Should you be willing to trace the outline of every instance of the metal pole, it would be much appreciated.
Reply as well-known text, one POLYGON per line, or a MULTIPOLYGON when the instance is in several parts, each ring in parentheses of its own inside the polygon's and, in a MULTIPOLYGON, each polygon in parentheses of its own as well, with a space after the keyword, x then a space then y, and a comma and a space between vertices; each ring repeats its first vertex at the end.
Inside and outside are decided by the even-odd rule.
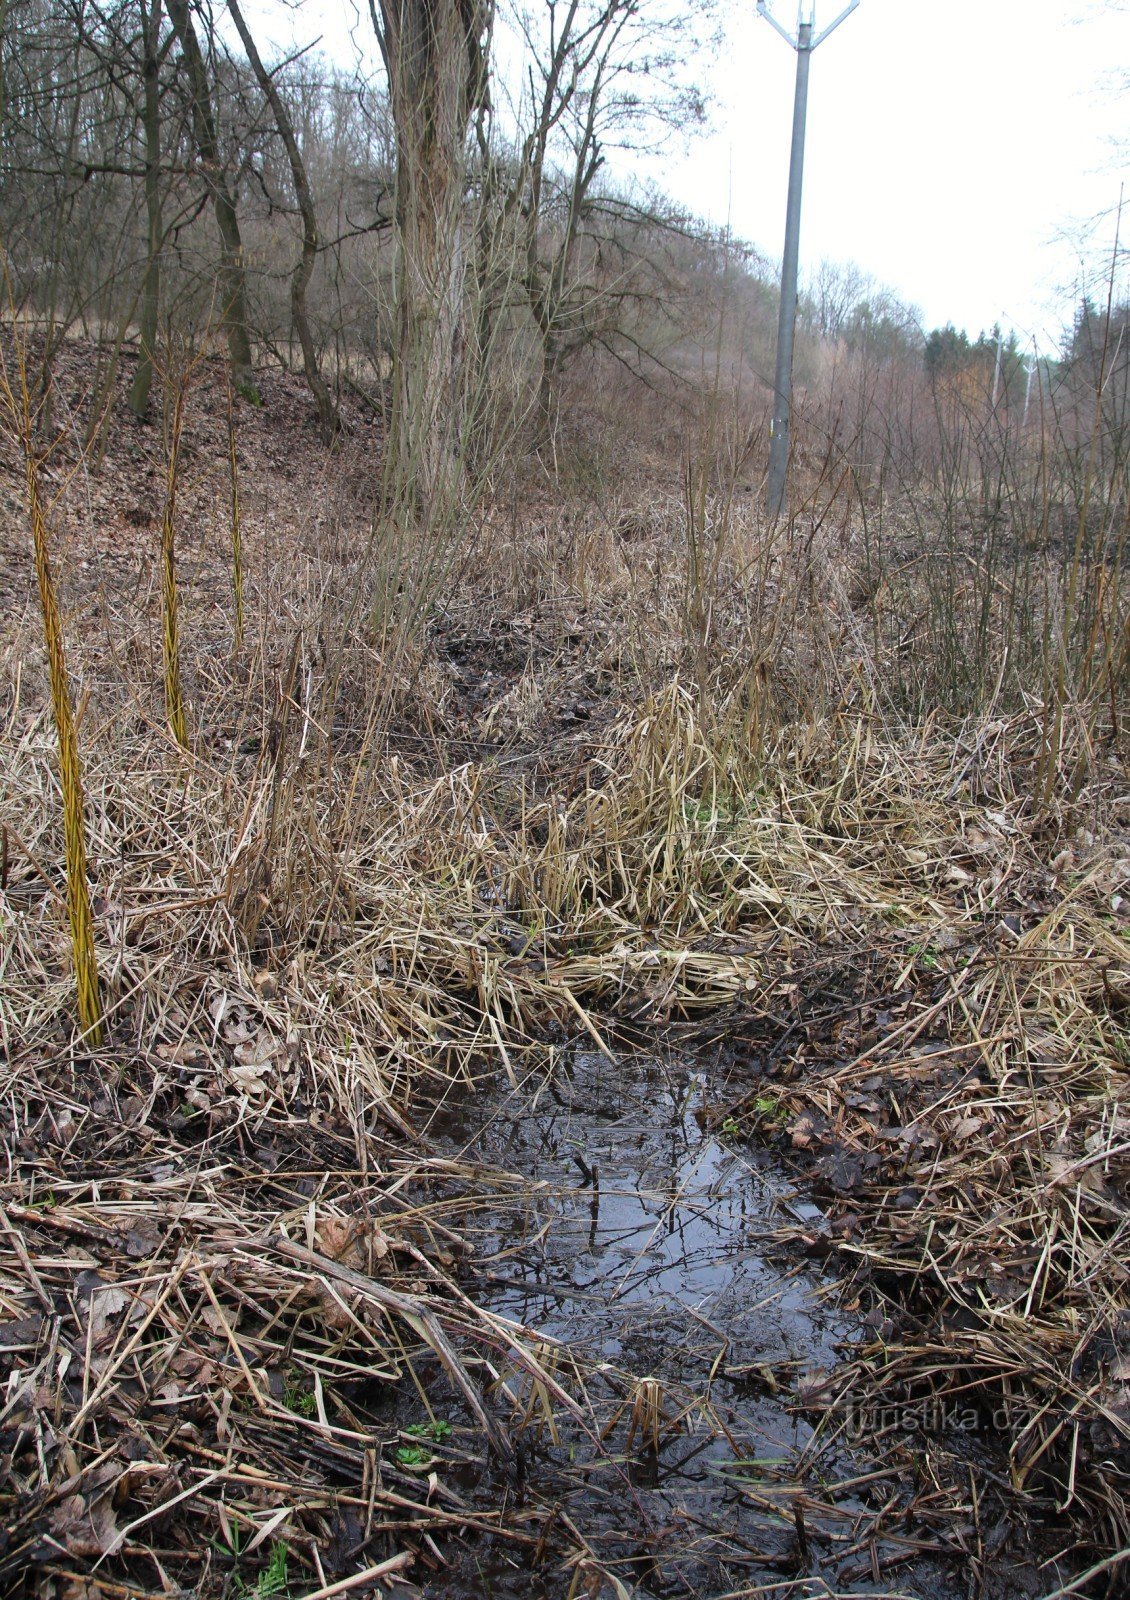
POLYGON ((1036 367, 1037 358, 1034 353, 1027 361, 1027 371, 1023 418, 1023 426, 1027 427, 1033 377, 1036 367))
POLYGON ((812 53, 857 7, 860 0, 852 0, 827 28, 814 37, 815 22, 812 3, 801 4, 795 38, 772 15, 765 0, 757 0, 758 14, 765 18, 797 53, 797 64, 785 238, 783 258, 768 477, 766 491, 766 506, 770 516, 779 517, 785 512, 789 452, 793 361, 798 283, 800 226, 809 73, 812 53))
POLYGON ((1002 371, 1003 345, 1003 331, 998 325, 998 332, 991 403, 993 412, 997 410, 1002 371))
POLYGON ((786 484, 790 447, 790 414, 798 279, 800 227, 808 88, 812 48, 812 22, 804 22, 799 25, 796 47, 797 64, 784 250, 783 258, 774 385, 774 407, 771 427, 769 469, 767 487, 767 510, 772 517, 780 517, 785 509, 786 484))

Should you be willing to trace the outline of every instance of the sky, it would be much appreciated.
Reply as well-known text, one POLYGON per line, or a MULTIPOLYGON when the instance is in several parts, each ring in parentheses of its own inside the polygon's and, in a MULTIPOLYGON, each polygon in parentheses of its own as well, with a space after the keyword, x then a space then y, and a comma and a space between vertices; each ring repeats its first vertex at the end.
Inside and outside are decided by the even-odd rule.
MULTIPOLYGON (((1094 6, 1083 0, 951 0, 936 6, 916 0, 865 0, 812 57, 801 243, 802 275, 822 258, 853 261, 920 307, 928 327, 950 320, 975 332, 996 322, 1045 341, 1057 333, 1080 273, 1080 252, 1072 238, 1089 218, 1116 209, 1130 145, 1130 87, 1115 95, 1111 78, 1130 75, 1130 5, 1094 6)), ((666 168, 666 187, 714 217, 731 217, 735 232, 780 256, 796 57, 750 2, 729 11, 727 47, 713 73, 714 132, 666 168)), ((832 21, 847 0, 816 0, 817 29, 832 21)), ((776 16, 795 32, 796 1, 774 0, 776 16)), ((1113 217, 1098 237, 1113 240, 1113 217)))
MULTIPOLYGON (((920 309, 926 328, 950 321, 974 333, 998 323, 1046 350, 1056 343, 1084 273, 1094 285, 1112 243, 1120 186, 1130 175, 1130 0, 953 0, 930 6, 919 0, 860 0, 860 5, 812 58, 801 247, 801 280, 825 259, 856 264, 920 309)), ((708 62, 703 78, 712 100, 710 129, 622 166, 622 175, 658 183, 677 201, 778 259, 782 242, 796 56, 748 0, 724 0, 725 45, 708 62)), ((252 0, 246 7, 266 46, 323 36, 322 50, 345 68, 355 63, 354 0, 305 0, 286 10, 279 0, 252 0)), ((814 0, 817 31, 832 20, 848 0, 814 0)), ((772 0, 777 18, 795 32, 797 0, 772 0)), ((371 39, 364 0, 356 37, 371 39)))

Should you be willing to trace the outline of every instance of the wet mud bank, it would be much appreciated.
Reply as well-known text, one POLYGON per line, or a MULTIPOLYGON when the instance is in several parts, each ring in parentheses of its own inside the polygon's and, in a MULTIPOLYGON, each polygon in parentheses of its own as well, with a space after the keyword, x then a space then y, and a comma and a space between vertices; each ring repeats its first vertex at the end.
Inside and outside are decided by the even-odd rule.
POLYGON ((829 1256, 830 1221, 775 1153, 741 1142, 726 1109, 746 1086, 699 1056, 628 1054, 614 1061, 587 1049, 561 1055, 553 1072, 520 1085, 480 1089, 436 1109, 427 1134, 437 1149, 476 1167, 480 1184, 463 1228, 475 1251, 465 1288, 479 1304, 526 1331, 549 1382, 505 1366, 495 1375, 494 1404, 509 1414, 520 1457, 511 1476, 465 1481, 472 1498, 503 1496, 539 1538, 518 1551, 499 1542, 474 1548, 426 1592, 447 1595, 784 1595, 800 1600, 839 1594, 1011 1600, 1050 1593, 1065 1574, 1036 1560, 1039 1532, 1008 1484, 1001 1450, 944 1408, 873 1412, 844 1393, 836 1374, 875 1333, 857 1290, 847 1295, 829 1256))

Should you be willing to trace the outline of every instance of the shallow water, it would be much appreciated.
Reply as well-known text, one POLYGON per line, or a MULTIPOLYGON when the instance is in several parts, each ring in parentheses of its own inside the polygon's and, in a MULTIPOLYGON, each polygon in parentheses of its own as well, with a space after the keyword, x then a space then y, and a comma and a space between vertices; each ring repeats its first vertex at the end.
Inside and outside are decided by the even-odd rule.
MULTIPOLYGON (((430 1133, 442 1150, 526 1180, 516 1192, 509 1184, 477 1211, 479 1278, 471 1287, 479 1303, 563 1346, 557 1370, 564 1376, 572 1356, 594 1421, 587 1430, 559 1417, 557 1440, 546 1427, 532 1435, 530 1477, 538 1491, 565 1505, 599 1562, 642 1593, 713 1595, 770 1583, 799 1598, 832 1592, 939 1597, 970 1593, 969 1581, 948 1558, 915 1549, 919 1531, 858 1538, 901 1485, 885 1451, 823 1441, 798 1403, 798 1387, 815 1384, 865 1330, 839 1303, 838 1285, 781 1240, 785 1225, 800 1221, 810 1233, 824 1227, 821 1210, 798 1193, 780 1167, 716 1135, 726 1095, 694 1059, 631 1057, 615 1061, 581 1050, 550 1076, 522 1089, 477 1094, 435 1116, 430 1133)), ((1037 1579, 1010 1561, 1007 1574, 985 1575, 982 1597, 1035 1593, 1037 1579)), ((514 1590, 497 1574, 444 1593, 564 1593, 569 1583, 514 1590)))
POLYGON ((577 1353, 638 1368, 641 1350, 653 1358, 647 1368, 654 1376, 671 1367, 683 1375, 703 1361, 709 1372, 721 1354, 729 1371, 747 1362, 827 1367, 836 1361, 836 1342, 851 1331, 831 1302, 833 1286, 766 1260, 765 1239, 791 1215, 811 1222, 821 1217, 818 1208, 800 1199, 783 1175, 717 1140, 709 1131, 709 1086, 699 1069, 650 1059, 626 1068, 588 1051, 574 1056, 567 1069, 528 1094, 505 1097, 478 1133, 476 1100, 445 1119, 444 1138, 477 1158, 524 1174, 532 1183, 516 1225, 509 1219, 490 1278, 490 1307, 569 1344, 577 1353))

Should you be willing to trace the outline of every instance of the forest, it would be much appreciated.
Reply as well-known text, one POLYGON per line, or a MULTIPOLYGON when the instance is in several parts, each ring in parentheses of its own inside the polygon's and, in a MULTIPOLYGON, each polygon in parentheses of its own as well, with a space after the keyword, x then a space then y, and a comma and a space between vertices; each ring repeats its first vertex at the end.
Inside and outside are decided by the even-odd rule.
MULTIPOLYGON (((786 504, 765 502, 781 266, 759 246, 681 206, 634 170, 710 120, 702 61, 726 46, 727 0, 370 0, 352 15, 348 62, 311 42, 280 56, 262 7, 235 0, 0 0, 0 1595, 48 1600, 331 1600, 335 1596, 586 1600, 1118 1600, 1130 1572, 1130 581, 1130 282, 1118 234, 1047 351, 1002 328, 941 327, 853 262, 807 263, 798 304, 786 504)), ((318 39, 317 7, 279 4, 300 38, 318 39)))

